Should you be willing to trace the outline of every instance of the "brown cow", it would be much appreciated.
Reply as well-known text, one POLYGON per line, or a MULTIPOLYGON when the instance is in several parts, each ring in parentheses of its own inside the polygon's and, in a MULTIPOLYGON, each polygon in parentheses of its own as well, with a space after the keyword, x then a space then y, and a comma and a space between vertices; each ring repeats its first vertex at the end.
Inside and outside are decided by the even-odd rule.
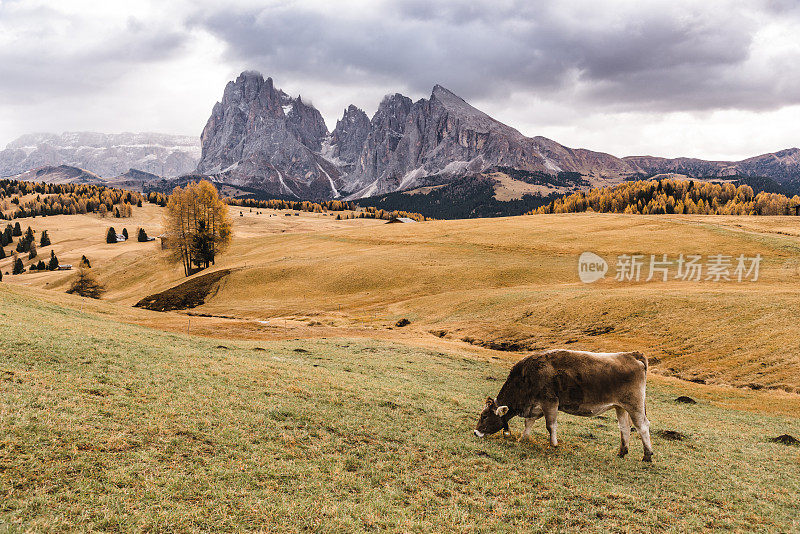
POLYGON ((651 462, 652 450, 645 404, 646 386, 647 358, 639 352, 597 353, 569 350, 551 350, 526 357, 513 366, 496 399, 488 398, 474 433, 478 437, 508 429, 508 421, 515 416, 525 417, 525 427, 520 440, 528 438, 537 419, 544 415, 552 446, 557 446, 556 427, 558 410, 574 415, 595 416, 615 407, 621 434, 620 457, 627 455, 632 422, 640 434, 644 447, 643 461, 651 462))

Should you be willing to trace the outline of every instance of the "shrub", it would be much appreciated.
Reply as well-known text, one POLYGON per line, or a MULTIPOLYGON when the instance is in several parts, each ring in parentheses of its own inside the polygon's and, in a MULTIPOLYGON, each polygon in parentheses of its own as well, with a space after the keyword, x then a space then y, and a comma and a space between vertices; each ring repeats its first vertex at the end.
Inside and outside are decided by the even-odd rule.
POLYGON ((6 256, 6 254, 4 248, 0 247, 0 259, 4 259, 6 256))
POLYGON ((113 227, 109 227, 108 232, 107 230, 106 242, 110 244, 113 243, 117 243, 117 235, 116 231, 113 227))
POLYGON ((36 269, 42 271, 47 270, 47 266, 44 261, 40 259, 38 263, 36 269))
POLYGON ((91 265, 88 259, 85 255, 82 255, 82 257, 80 261, 80 266, 83 266, 87 268, 91 268, 91 265))

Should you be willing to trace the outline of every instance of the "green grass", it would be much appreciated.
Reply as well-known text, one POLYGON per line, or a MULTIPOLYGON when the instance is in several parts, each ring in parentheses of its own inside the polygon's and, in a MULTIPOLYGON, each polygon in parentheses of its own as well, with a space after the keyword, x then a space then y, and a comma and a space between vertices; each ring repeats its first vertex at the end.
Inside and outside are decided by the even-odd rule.
POLYGON ((767 439, 784 433, 800 435, 798 419, 726 410, 702 403, 690 407, 672 402, 677 395, 691 392, 690 386, 649 388, 648 412, 654 431, 655 464, 642 464, 640 441, 633 440, 629 457, 617 459, 618 432, 615 419, 560 416, 560 448, 548 448, 542 423, 529 444, 501 437, 477 441, 470 433, 486 394, 496 394, 507 372, 507 364, 469 359, 384 342, 336 339, 271 343, 221 341, 166 333, 124 324, 24 297, 19 292, 0 289, 0 531, 210 531, 352 532, 385 530, 410 532, 587 531, 677 531, 712 530, 797 532, 800 528, 800 448, 772 443, 767 439), (667 441, 656 433, 666 429, 685 433, 687 441, 667 441))

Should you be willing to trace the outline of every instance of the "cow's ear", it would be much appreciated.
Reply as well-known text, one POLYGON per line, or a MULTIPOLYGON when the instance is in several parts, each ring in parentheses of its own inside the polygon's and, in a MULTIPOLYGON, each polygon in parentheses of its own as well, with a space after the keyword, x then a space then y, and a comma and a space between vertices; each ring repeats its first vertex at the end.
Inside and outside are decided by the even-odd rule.
POLYGON ((503 416, 508 413, 509 409, 506 405, 498 407, 495 411, 496 416, 503 416))

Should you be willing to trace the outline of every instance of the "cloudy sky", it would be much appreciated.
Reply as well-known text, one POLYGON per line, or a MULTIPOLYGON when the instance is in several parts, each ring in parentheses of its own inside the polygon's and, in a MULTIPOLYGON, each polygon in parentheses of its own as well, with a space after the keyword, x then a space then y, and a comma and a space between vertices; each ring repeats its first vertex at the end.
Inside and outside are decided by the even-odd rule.
POLYGON ((319 108, 331 129, 347 104, 354 103, 372 115, 384 93, 401 92, 415 99, 429 96, 433 84, 442 84, 484 111, 529 135, 544 135, 569 146, 606 151, 619 156, 638 154, 733 159, 800 145, 800 8, 795 0, 749 1, 566 1, 504 0, 317 1, 95 0, 0 0, 0 147, 20 135, 38 131, 151 131, 199 135, 226 82, 243 70, 259 70, 290 94, 299 94, 319 108))

